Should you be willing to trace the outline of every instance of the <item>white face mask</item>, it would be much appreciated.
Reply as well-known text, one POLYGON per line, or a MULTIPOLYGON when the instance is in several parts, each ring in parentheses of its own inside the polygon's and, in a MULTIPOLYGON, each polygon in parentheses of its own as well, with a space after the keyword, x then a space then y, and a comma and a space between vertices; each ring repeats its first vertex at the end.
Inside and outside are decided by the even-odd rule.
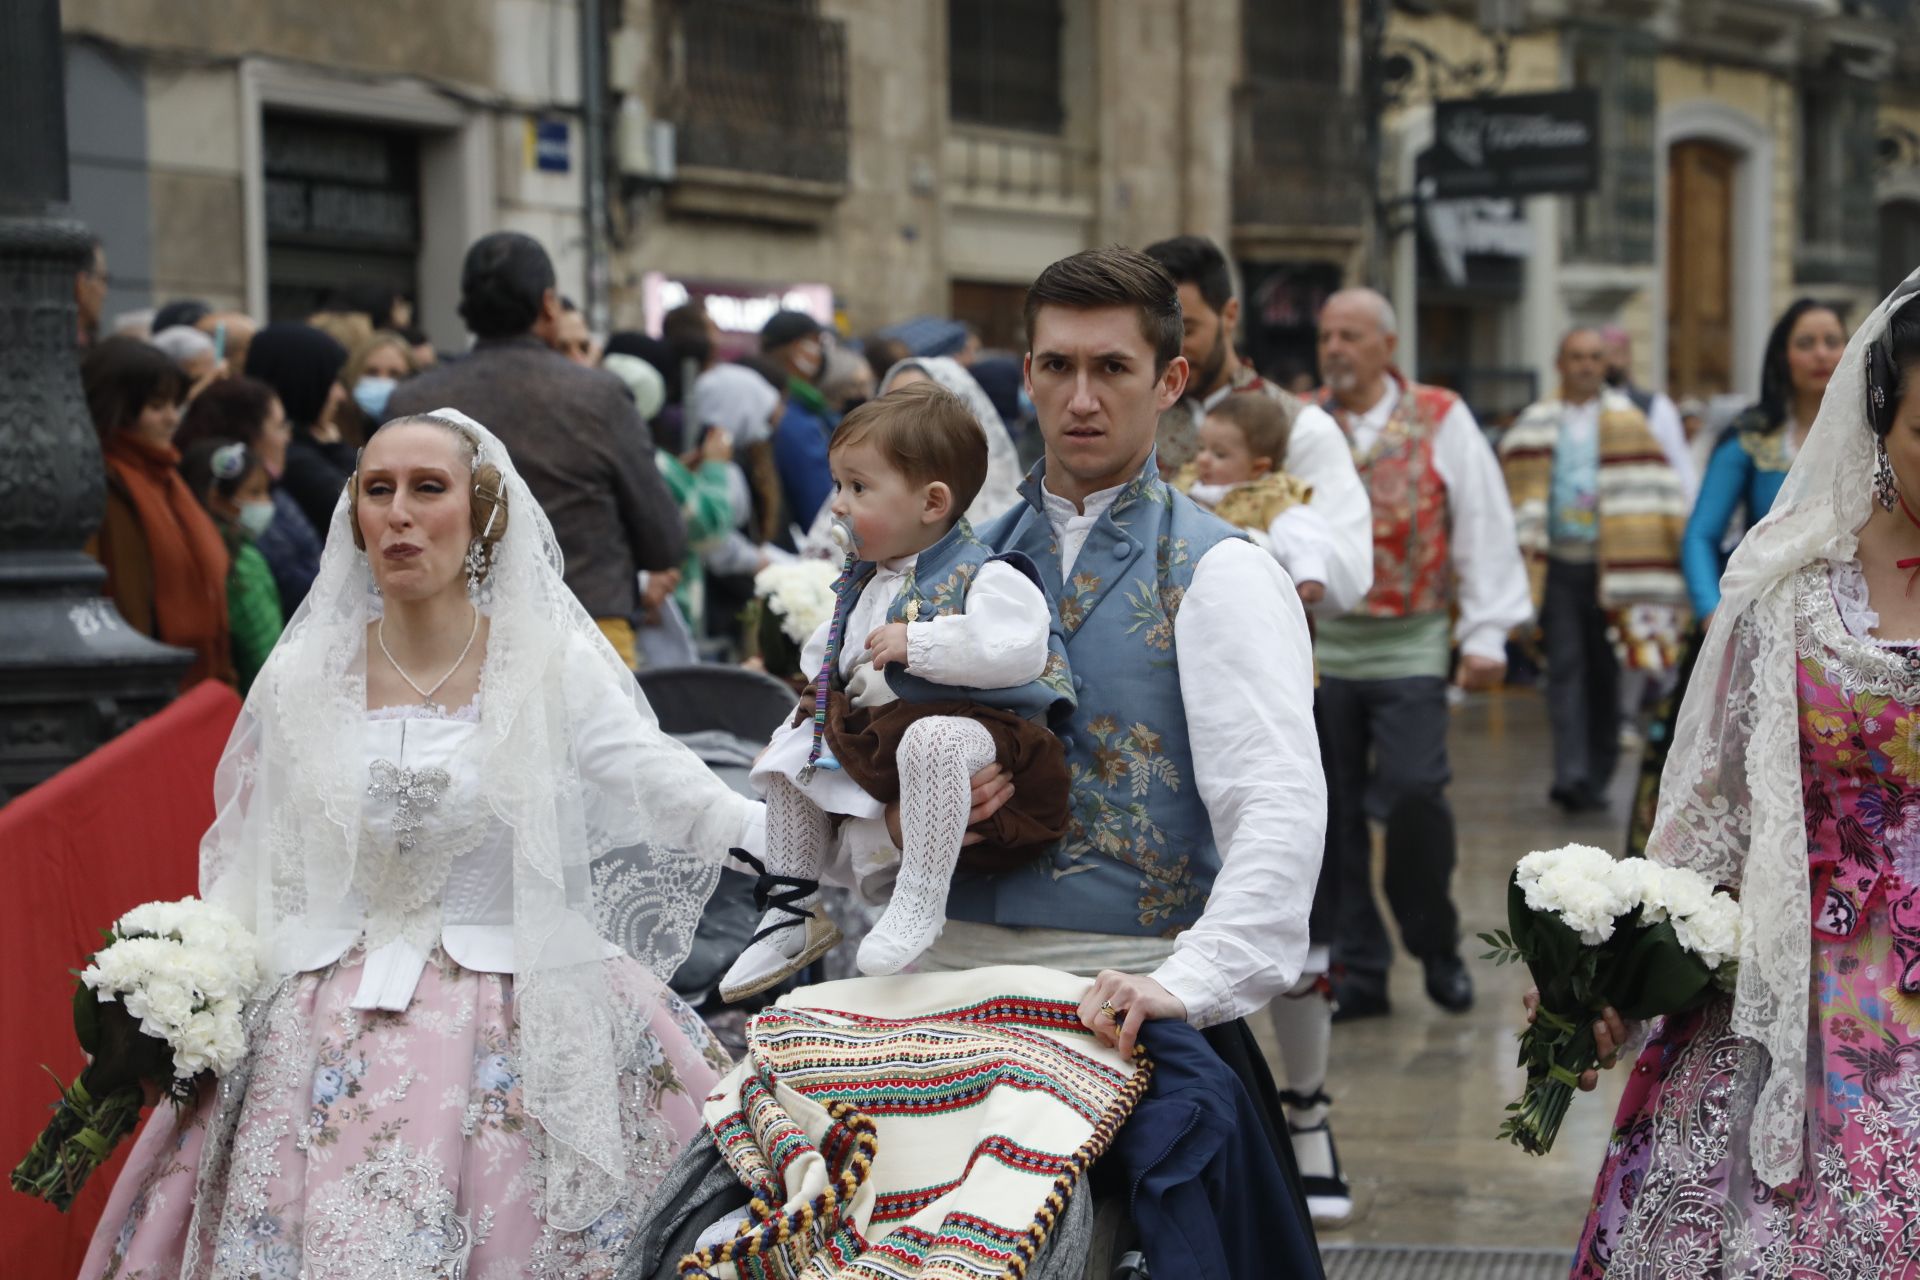
POLYGON ((275 515, 274 506, 270 499, 241 503, 235 520, 251 539, 258 539, 272 523, 275 515))

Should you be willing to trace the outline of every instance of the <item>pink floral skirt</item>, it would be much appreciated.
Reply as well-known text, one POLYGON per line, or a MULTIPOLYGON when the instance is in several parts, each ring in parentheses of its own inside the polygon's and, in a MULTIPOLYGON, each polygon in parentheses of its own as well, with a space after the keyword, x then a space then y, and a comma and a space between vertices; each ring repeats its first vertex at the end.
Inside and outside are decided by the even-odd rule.
POLYGON ((1748 1277, 1785 1280, 1920 1280, 1920 998, 1900 991, 1885 904, 1877 904, 1853 940, 1813 937, 1803 1174, 1795 1183, 1776 1190, 1755 1177, 1748 1154, 1749 1122, 1768 1069, 1764 1050, 1730 1030, 1730 999, 1657 1026, 1626 1086, 1571 1280, 1731 1280, 1748 1277))
POLYGON ((607 962, 619 1013, 643 1028, 622 1068, 623 1127, 630 1136, 628 1186, 622 1201, 581 1232, 554 1231, 541 1221, 537 1128, 524 1115, 516 1055, 512 976, 465 970, 436 952, 405 1013, 354 1010, 349 1004, 361 980, 358 953, 327 969, 291 978, 254 1010, 248 1062, 186 1110, 157 1109, 143 1128, 101 1219, 81 1272, 82 1280, 238 1280, 517 1280, 524 1276, 593 1280, 615 1273, 645 1201, 686 1139, 700 1128, 700 1103, 728 1064, 726 1055, 693 1011, 636 962, 624 956, 607 962))

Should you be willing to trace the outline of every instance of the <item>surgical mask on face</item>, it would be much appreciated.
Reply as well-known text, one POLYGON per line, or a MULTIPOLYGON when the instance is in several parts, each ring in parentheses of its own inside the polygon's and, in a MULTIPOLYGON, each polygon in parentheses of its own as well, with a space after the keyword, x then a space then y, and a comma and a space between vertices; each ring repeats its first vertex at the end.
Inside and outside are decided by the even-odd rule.
POLYGON ((354 388, 354 398, 357 405, 376 422, 384 422, 387 406, 397 382, 393 378, 366 376, 359 379, 354 388))
POLYGON ((238 524, 252 540, 259 538, 274 521, 275 509, 271 500, 260 500, 240 504, 236 520, 238 524))

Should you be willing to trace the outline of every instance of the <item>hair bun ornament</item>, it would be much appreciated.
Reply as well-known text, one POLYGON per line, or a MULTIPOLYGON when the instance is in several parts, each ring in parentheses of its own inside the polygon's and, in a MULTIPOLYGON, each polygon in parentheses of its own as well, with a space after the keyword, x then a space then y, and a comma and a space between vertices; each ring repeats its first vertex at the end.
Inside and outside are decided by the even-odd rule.
POLYGON ((242 477, 246 470, 246 446, 240 443, 233 443, 216 448, 210 456, 210 468, 213 475, 223 481, 233 481, 242 477))
POLYGON ((1885 439, 1890 433, 1897 408, 1895 394, 1898 376, 1886 343, 1880 340, 1868 342, 1865 355, 1866 407, 1869 427, 1877 438, 1885 439))

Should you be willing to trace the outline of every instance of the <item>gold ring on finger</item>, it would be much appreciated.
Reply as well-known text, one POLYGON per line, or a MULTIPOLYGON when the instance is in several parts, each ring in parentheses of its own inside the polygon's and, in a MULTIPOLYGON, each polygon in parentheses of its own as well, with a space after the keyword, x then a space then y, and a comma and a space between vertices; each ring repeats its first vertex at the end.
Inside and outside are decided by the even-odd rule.
POLYGON ((1124 1016, 1110 1001, 1101 1003, 1101 1010, 1110 1020, 1116 1024, 1120 1023, 1124 1016))

